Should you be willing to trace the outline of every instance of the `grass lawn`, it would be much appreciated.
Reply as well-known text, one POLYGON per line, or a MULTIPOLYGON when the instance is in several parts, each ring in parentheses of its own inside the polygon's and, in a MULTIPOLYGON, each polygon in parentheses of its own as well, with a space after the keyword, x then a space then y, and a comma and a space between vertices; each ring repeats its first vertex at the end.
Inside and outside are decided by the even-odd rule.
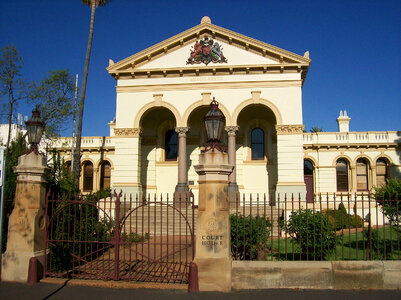
MULTIPOLYGON (((388 227, 372 228, 372 241, 367 240, 367 234, 363 233, 362 228, 348 230, 338 231, 336 237, 336 247, 330 250, 330 255, 329 260, 401 260, 401 236, 400 238, 401 228, 397 233, 397 228, 392 228, 388 227)), ((279 239, 273 239, 273 247, 271 247, 271 238, 267 244, 267 260, 301 260, 299 243, 295 239, 289 238, 281 238, 279 239)), ((311 254, 309 260, 327 260, 327 258, 315 257, 311 254)), ((302 253, 302 260, 306 260, 306 253, 302 253)), ((313 253, 313 247, 309 250, 313 253)), ((310 238, 313 239, 313 233, 310 238)), ((320 245, 316 245, 318 248, 320 245)))

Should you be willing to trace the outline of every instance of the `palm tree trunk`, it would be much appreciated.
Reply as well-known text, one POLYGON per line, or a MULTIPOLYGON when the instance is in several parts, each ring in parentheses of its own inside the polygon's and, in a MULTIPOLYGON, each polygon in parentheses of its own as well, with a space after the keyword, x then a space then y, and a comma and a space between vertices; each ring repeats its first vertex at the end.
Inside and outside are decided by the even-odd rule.
POLYGON ((94 26, 95 15, 96 5, 96 1, 92 1, 91 6, 91 13, 90 28, 86 55, 82 86, 81 90, 80 99, 78 120, 77 129, 76 141, 76 145, 73 157, 74 162, 73 163, 75 170, 71 170, 74 176, 74 180, 75 186, 78 190, 79 184, 79 180, 81 168, 80 160, 81 144, 82 126, 84 107, 86 88, 87 79, 89 66, 90 56, 92 43, 94 26))

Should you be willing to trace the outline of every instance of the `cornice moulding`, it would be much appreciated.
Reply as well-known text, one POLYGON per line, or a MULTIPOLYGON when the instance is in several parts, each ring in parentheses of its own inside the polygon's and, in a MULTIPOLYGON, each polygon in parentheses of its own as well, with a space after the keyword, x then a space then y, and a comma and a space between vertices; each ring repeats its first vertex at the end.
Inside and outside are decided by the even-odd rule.
POLYGON ((311 150, 309 149, 317 150, 322 148, 331 149, 337 151, 340 149, 346 149, 344 150, 353 149, 358 149, 358 151, 364 148, 374 149, 377 150, 382 150, 380 149, 386 150, 390 148, 394 148, 394 149, 398 147, 398 143, 383 143, 377 144, 379 143, 354 143, 330 144, 326 143, 318 144, 313 144, 303 143, 303 146, 304 150, 311 150))
POLYGON ((255 74, 276 73, 301 73, 302 80, 304 80, 305 74, 309 66, 307 64, 293 63, 288 64, 271 64, 249 65, 233 65, 211 66, 192 65, 188 67, 170 68, 158 68, 134 70, 132 69, 120 70, 110 74, 117 80, 140 78, 154 78, 177 77, 200 76, 210 76, 255 74))
POLYGON ((215 89, 238 88, 255 88, 278 87, 301 87, 302 85, 301 80, 284 80, 280 81, 259 81, 217 82, 197 82, 189 83, 167 84, 155 84, 132 86, 116 86, 116 92, 119 93, 139 92, 148 91, 153 91, 162 89, 165 91, 177 90, 181 90, 185 89, 187 90, 206 89, 215 89))

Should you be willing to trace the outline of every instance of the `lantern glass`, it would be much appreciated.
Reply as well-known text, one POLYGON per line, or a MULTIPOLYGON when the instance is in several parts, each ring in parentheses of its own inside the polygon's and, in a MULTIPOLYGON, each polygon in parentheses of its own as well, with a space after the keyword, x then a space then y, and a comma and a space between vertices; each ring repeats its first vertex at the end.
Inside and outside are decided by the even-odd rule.
POLYGON ((208 143, 220 143, 222 139, 225 118, 223 114, 218 107, 218 103, 216 102, 214 98, 213 99, 209 112, 206 114, 205 119, 205 125, 208 143))
POLYGON ((36 122, 34 124, 30 123, 27 129, 28 136, 28 140, 30 144, 38 144, 42 135, 43 131, 41 126, 37 124, 35 124, 36 122))
POLYGON ((32 112, 32 116, 30 120, 26 121, 27 133, 29 142, 35 150, 37 150, 36 148, 39 143, 44 131, 45 124, 42 120, 40 116, 40 112, 38 107, 36 106, 34 110, 32 112))

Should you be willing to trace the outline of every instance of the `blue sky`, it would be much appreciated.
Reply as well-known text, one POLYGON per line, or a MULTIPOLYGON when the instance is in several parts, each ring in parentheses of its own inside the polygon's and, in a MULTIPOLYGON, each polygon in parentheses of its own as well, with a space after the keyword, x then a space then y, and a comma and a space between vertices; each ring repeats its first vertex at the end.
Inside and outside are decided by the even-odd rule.
MULTIPOLYGON (((296 1, 184 1, 155 1, 113 0, 108 6, 98 8, 96 12, 95 29, 86 96, 83 132, 84 136, 108 135, 108 122, 113 119, 115 112, 115 80, 105 71, 110 57, 116 62, 183 31, 199 24, 202 17, 207 14, 214 24, 301 55, 309 49, 312 62, 303 89, 303 116, 306 130, 317 125, 327 131, 337 131, 336 119, 340 110, 346 110, 351 118, 350 131, 401 130, 401 1, 342 0, 336 1, 312 0, 296 1)), ((49 70, 68 68, 71 74, 78 74, 82 78, 89 27, 90 9, 78 0, 0 0, 0 48, 10 43, 16 46, 24 60, 23 75, 28 80, 40 81, 49 70)), ((31 108, 21 104, 17 110, 30 115, 31 108)), ((66 129, 64 135, 71 135, 71 129, 66 129)))

